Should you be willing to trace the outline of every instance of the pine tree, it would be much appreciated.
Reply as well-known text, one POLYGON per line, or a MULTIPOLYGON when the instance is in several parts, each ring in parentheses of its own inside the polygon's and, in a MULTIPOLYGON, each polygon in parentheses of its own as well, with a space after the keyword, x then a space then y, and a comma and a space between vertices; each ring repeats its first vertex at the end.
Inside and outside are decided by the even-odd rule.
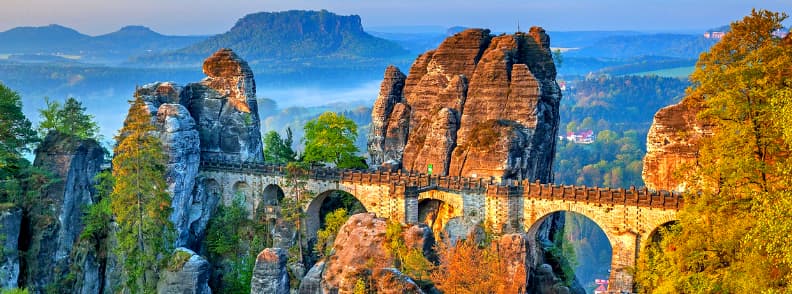
POLYGON ((123 267, 127 288, 133 293, 149 293, 155 290, 161 260, 166 260, 172 244, 173 228, 168 219, 171 209, 171 205, 165 180, 166 158, 160 141, 150 133, 154 130, 147 107, 140 97, 136 97, 131 106, 124 126, 116 138, 118 143, 114 150, 113 175, 115 182, 111 196, 111 208, 119 227, 117 234, 118 242, 117 253, 123 258, 123 267))
POLYGON ((22 103, 19 94, 0 83, 0 180, 4 179, 15 174, 23 163, 24 159, 21 154, 29 149, 29 145, 37 140, 37 139, 29 121, 22 112, 22 103))
POLYGON ((70 96, 63 105, 56 101, 51 101, 45 97, 46 108, 39 110, 41 121, 37 128, 40 136, 43 137, 51 131, 55 130, 61 133, 76 136, 83 139, 92 138, 96 138, 99 129, 97 124, 93 121, 93 116, 86 113, 86 108, 82 106, 81 102, 70 96))
POLYGON ((296 155, 292 148, 293 140, 293 135, 291 129, 287 127, 286 132, 286 137, 284 140, 276 131, 271 131, 265 134, 263 141, 264 143, 264 159, 266 162, 280 164, 285 164, 296 160, 296 155))

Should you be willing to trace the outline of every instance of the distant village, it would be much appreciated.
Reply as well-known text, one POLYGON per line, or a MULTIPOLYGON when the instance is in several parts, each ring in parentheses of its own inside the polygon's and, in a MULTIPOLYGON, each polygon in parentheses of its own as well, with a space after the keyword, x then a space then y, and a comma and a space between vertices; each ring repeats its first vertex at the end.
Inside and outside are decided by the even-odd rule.
POLYGON ((585 130, 578 132, 567 132, 566 136, 559 136, 559 140, 564 141, 562 140, 567 140, 577 144, 589 144, 593 143, 595 138, 593 130, 585 130))

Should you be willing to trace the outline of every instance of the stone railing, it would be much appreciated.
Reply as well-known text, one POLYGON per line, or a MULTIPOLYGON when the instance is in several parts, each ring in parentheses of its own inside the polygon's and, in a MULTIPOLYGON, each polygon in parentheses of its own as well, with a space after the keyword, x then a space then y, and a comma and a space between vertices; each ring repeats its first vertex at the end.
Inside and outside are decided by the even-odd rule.
MULTIPOLYGON (((482 193, 504 197, 521 197, 529 199, 542 199, 581 202, 599 204, 636 206, 678 210, 683 206, 684 202, 681 194, 664 191, 650 191, 646 188, 637 190, 634 186, 629 189, 617 189, 581 186, 568 186, 516 180, 497 181, 493 178, 459 177, 431 175, 412 172, 392 172, 338 169, 319 167, 314 167, 309 170, 308 178, 315 180, 337 181, 360 184, 381 185, 395 185, 409 187, 420 193, 431 190, 442 190, 452 192, 463 192, 482 193)), ((262 175, 286 176, 286 166, 249 162, 233 162, 201 161, 201 168, 208 170, 246 173, 262 175)))

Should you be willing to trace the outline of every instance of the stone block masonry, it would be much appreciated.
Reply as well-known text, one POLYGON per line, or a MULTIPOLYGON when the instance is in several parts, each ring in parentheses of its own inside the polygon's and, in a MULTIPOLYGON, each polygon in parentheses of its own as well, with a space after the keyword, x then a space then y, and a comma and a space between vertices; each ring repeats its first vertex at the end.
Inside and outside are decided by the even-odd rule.
MULTIPOLYGON (((307 233, 314 234, 319 228, 318 210, 329 191, 347 191, 361 202, 368 212, 409 224, 421 222, 419 215, 426 200, 437 200, 448 206, 449 215, 438 219, 441 227, 449 227, 449 233, 464 236, 468 228, 479 223, 489 223, 496 231, 504 233, 519 232, 535 234, 543 220, 555 212, 568 211, 584 215, 596 223, 607 236, 613 249, 610 292, 632 291, 634 284, 631 270, 634 266, 639 252, 658 227, 677 219, 677 212, 684 204, 680 194, 642 189, 612 189, 592 187, 563 186, 525 181, 497 181, 468 177, 452 177, 411 173, 358 171, 317 168, 311 170, 306 181, 311 199, 307 205, 307 233)), ((243 196, 251 211, 264 203, 268 186, 274 185, 288 192, 284 167, 275 165, 204 161, 201 166, 201 176, 219 183, 221 202, 229 203, 236 197, 243 196)), ((530 248, 536 248, 535 239, 528 239, 530 248)))

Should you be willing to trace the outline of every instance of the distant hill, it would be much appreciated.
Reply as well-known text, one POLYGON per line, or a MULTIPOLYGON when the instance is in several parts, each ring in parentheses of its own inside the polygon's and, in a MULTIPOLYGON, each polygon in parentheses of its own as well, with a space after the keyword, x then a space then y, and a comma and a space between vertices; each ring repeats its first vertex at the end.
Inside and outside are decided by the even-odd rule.
POLYGON ((288 61, 295 59, 314 61, 334 58, 343 61, 351 61, 398 57, 406 55, 407 51, 393 42, 370 35, 363 30, 360 17, 356 15, 341 16, 325 10, 317 11, 293 11, 280 12, 262 12, 247 15, 239 20, 228 32, 213 36, 205 40, 182 49, 160 54, 155 54, 139 57, 133 62, 148 65, 158 65, 200 63, 204 58, 220 48, 230 48, 254 66, 258 63, 288 61))
POLYGON ((610 58, 622 59, 643 56, 657 56, 681 58, 697 58, 701 52, 708 50, 718 40, 707 39, 702 36, 696 35, 672 34, 642 34, 640 35, 612 36, 603 38, 588 46, 583 47, 579 50, 569 51, 567 55, 573 57, 587 57, 610 58))
POLYGON ((0 32, 0 52, 7 54, 25 54, 48 53, 64 52, 65 53, 78 53, 80 49, 74 48, 81 43, 91 39, 91 37, 80 33, 73 29, 58 25, 53 25, 38 27, 17 27, 4 32, 0 32))
POLYGON ((115 32, 98 36, 89 36, 70 28, 58 25, 51 25, 40 27, 19 27, 0 33, 0 54, 25 54, 48 55, 71 55, 80 60, 89 62, 97 60, 103 61, 126 60, 129 56, 142 54, 154 51, 171 50, 182 48, 205 39, 207 37, 191 36, 168 36, 157 33, 146 27, 138 26, 127 26, 115 32))

